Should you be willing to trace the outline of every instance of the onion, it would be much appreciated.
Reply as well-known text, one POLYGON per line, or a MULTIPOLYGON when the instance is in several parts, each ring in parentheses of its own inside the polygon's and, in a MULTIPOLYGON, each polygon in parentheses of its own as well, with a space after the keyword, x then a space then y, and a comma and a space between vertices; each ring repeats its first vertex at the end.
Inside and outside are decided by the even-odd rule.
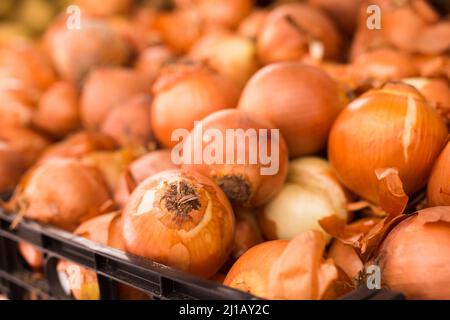
POLYGON ((64 140, 47 148, 39 160, 39 162, 43 162, 53 158, 80 158, 85 155, 92 152, 106 150, 112 151, 115 147, 115 142, 109 137, 101 133, 97 133, 85 131, 80 132, 76 133, 69 136, 64 140))
POLYGON ((427 197, 429 207, 430 206, 450 206, 450 181, 449 177, 450 157, 450 143, 447 143, 447 145, 444 149, 434 165, 428 184, 427 197))
POLYGON ((292 60, 296 60, 308 54, 310 46, 314 43, 318 42, 322 44, 324 48, 324 57, 327 59, 337 59, 340 53, 341 38, 334 23, 325 15, 319 10, 311 6, 299 3, 292 3, 279 6, 270 12, 258 36, 257 43, 257 48, 259 57, 262 63, 267 64, 283 61, 292 60))
POLYGON ((61 81, 52 85, 42 96, 37 109, 33 116, 33 124, 40 129, 55 136, 63 136, 76 129, 80 126, 78 96, 77 88, 70 82, 61 81))
MULTIPOLYGON (((6 125, 23 126, 27 126, 31 123, 34 110, 35 101, 31 98, 29 94, 23 90, 19 90, 8 88, 0 88, 0 126, 6 125)), ((10 79, 8 80, 14 83, 20 82, 15 79, 10 79)))
POLYGON ((382 48, 370 51, 369 51, 358 56, 353 62, 352 67, 358 79, 360 86, 368 85, 373 87, 377 87, 388 81, 399 80, 403 78, 416 75, 417 73, 412 57, 406 53, 390 48, 382 48))
POLYGON ((254 42, 242 36, 226 32, 213 32, 204 36, 197 41, 191 49, 190 54, 192 58, 204 61, 221 74, 233 80, 239 85, 243 87, 250 77, 257 71, 259 67, 256 55, 256 48, 254 42))
POLYGON ((56 226, 69 231, 73 230, 84 220, 102 213, 109 208, 112 204, 107 188, 100 174, 95 170, 84 165, 77 160, 69 159, 52 159, 34 168, 23 178, 10 203, 14 207, 25 217, 56 226))
POLYGON ((396 291, 401 292, 409 299, 450 299, 450 270, 448 266, 450 262, 450 255, 448 251, 450 244, 450 207, 434 207, 419 211, 412 215, 404 216, 402 221, 394 227, 381 244, 377 253, 371 263, 375 263, 380 266, 382 275, 382 285, 396 291))
POLYGON ((21 154, 10 146, 0 141, 0 193, 7 192, 13 190, 16 185, 19 181, 23 173, 26 171, 27 165, 25 160, 21 154))
MULTIPOLYGON (((263 208, 258 216, 261 228, 265 237, 270 240, 281 239, 291 239, 304 232, 311 229, 323 231, 319 224, 320 219, 334 215, 345 221, 349 220, 346 207, 348 200, 345 191, 337 179, 331 167, 326 160, 314 157, 307 157, 294 160, 290 163, 289 168, 287 182, 276 196, 263 208)), ((329 237, 324 231, 324 234, 329 241, 329 237)))
POLYGON ((342 108, 344 100, 344 93, 340 92, 337 84, 324 72, 318 68, 304 65, 297 62, 285 62, 267 66, 256 73, 250 80, 246 86, 239 102, 239 108, 243 110, 265 118, 270 121, 279 129, 286 140, 291 157, 310 154, 320 151, 325 146, 329 131, 333 122, 342 108))
POLYGON ((235 263, 225 279, 224 284, 250 293, 266 299, 293 299, 297 300, 326 299, 333 298, 343 293, 343 288, 338 269, 330 259, 324 261, 323 256, 326 242, 321 233, 314 231, 308 231, 290 241, 284 240, 276 240, 263 243, 250 249, 235 263))
POLYGON ((344 185, 359 196, 376 204, 380 203, 379 187, 381 178, 392 169, 397 172, 407 195, 412 195, 425 185, 433 163, 436 159, 444 145, 448 132, 446 126, 436 111, 430 107, 416 89, 404 84, 389 84, 380 89, 369 91, 354 101, 340 114, 333 127, 330 134, 328 151, 330 161, 344 185))
POLYGON ((242 36, 252 39, 257 39, 257 37, 264 24, 265 20, 268 15, 269 11, 262 9, 254 9, 247 17, 243 19, 239 25, 237 32, 242 36))
POLYGON ((0 49, 0 73, 1 77, 9 77, 17 79, 21 81, 26 85, 39 90, 44 90, 52 84, 56 80, 56 76, 48 59, 44 53, 40 51, 40 49, 26 42, 15 42, 11 44, 2 46, 0 49))
POLYGON ((167 67, 160 76, 153 87, 154 96, 154 100, 151 111, 151 117, 152 127, 159 142, 166 147, 172 147, 176 145, 177 141, 172 141, 171 137, 174 130, 179 129, 184 129, 191 130, 194 125, 194 121, 198 121, 210 114, 218 110, 226 108, 233 108, 236 106, 239 94, 237 86, 230 80, 202 65, 192 65, 185 64, 181 65, 172 65, 167 67))
POLYGON ((150 88, 145 77, 130 69, 120 68, 100 68, 91 72, 86 80, 81 97, 81 116, 84 126, 89 129, 99 129, 102 123, 113 108, 123 102, 136 95, 150 92, 150 88))
POLYGON ((432 56, 416 55, 414 57, 414 61, 418 70, 419 70, 419 74, 423 77, 446 77, 450 82, 450 57, 446 55, 432 56))
POLYGON ((127 12, 135 2, 134 0, 76 0, 76 4, 80 6, 82 11, 86 13, 86 14, 90 14, 98 16, 107 16, 119 14, 127 12))
POLYGON ((114 195, 114 198, 117 203, 123 207, 125 206, 133 189, 147 178, 157 173, 171 169, 175 169, 179 167, 172 162, 171 157, 171 150, 157 150, 159 151, 154 151, 140 157, 129 165, 125 172, 122 173, 117 184, 114 195))
POLYGON ((129 57, 129 48, 123 38, 110 26, 105 22, 101 20, 84 16, 81 20, 81 29, 71 30, 66 27, 67 16, 62 16, 48 29, 44 39, 47 48, 52 58, 54 64, 61 77, 67 80, 78 82, 82 80, 91 69, 98 66, 109 66, 122 65, 128 61, 129 57))
POLYGON ((163 45, 156 45, 147 48, 143 51, 140 54, 135 65, 135 69, 140 73, 146 76, 151 84, 156 80, 164 66, 176 60, 176 55, 170 49, 163 45))
POLYGON ((8 144, 11 148, 20 153, 24 160, 27 166, 31 165, 36 161, 47 146, 49 145, 49 141, 45 137, 34 131, 30 129, 24 127, 5 125, 0 127, 0 141, 8 144))
POLYGON ((19 251, 21 255, 29 266, 34 270, 37 271, 41 270, 44 264, 44 257, 43 252, 37 249, 37 248, 30 244, 22 241, 23 242, 19 242, 18 247, 19 251))
POLYGON ((237 259, 243 254, 251 248, 263 242, 262 235, 257 222, 254 212, 249 211, 247 208, 241 208, 235 209, 236 219, 236 227, 234 240, 234 244, 232 252, 232 258, 237 259))
POLYGON ((205 118, 197 125, 185 140, 183 146, 183 168, 197 171, 214 180, 222 189, 230 200, 236 204, 256 207, 268 202, 282 187, 287 171, 288 156, 285 142, 281 135, 276 136, 276 132, 270 123, 241 111, 233 109, 216 112, 205 118), (227 130, 240 130, 250 136, 241 142, 237 131, 231 131, 232 135, 227 138, 227 130), (207 149, 212 147, 217 157, 210 161, 205 158, 207 149), (200 162, 194 159, 199 155, 203 156, 200 162), (263 163, 263 156, 268 158, 267 164, 263 163), (266 144, 266 149, 261 148, 260 144, 266 144), (209 133, 210 128, 214 130, 215 134, 209 133), (224 143, 219 142, 218 134, 224 143), (265 150, 266 156, 262 154, 265 150))
POLYGON ((176 170, 162 172, 151 177, 142 182, 133 193, 124 211, 123 234, 127 251, 182 270, 186 271, 208 278, 215 274, 226 260, 232 248, 234 232, 234 217, 232 209, 225 195, 211 180, 197 173, 176 170))
POLYGON ((115 139, 116 142, 122 146, 150 146, 154 141, 150 120, 150 110, 152 99, 149 94, 143 94, 129 99, 125 102, 118 105, 107 114, 101 126, 101 131, 115 139))

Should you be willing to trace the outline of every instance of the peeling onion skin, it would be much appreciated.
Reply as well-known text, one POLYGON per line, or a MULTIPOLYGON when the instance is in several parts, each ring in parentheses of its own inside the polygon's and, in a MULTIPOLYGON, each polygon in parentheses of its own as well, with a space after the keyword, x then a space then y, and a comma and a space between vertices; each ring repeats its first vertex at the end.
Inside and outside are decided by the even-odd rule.
POLYGON ((258 71, 248 82, 241 96, 238 107, 242 110, 259 116, 273 123, 275 127, 279 128, 287 143, 290 157, 312 154, 317 152, 325 147, 327 138, 333 122, 343 107, 346 100, 337 83, 328 76, 325 72, 318 68, 297 62, 286 62, 269 65, 258 71))
MULTIPOLYGON (((270 200, 281 188, 283 184, 287 173, 288 161, 287 147, 283 137, 280 133, 278 146, 279 150, 279 158, 271 161, 278 161, 278 171, 271 175, 264 175, 260 173, 262 169, 269 166, 264 166, 258 158, 255 165, 249 163, 250 153, 256 154, 258 150, 250 150, 247 138, 243 151, 241 145, 237 143, 237 137, 234 137, 234 155, 245 154, 246 164, 238 164, 235 159, 232 164, 213 163, 207 164, 204 160, 197 164, 191 159, 190 163, 184 163, 183 168, 189 170, 196 171, 214 180, 217 185, 219 185, 233 204, 242 205, 248 207, 256 207, 262 205, 270 200)), ((267 133, 270 134, 270 130, 274 129, 271 123, 265 120, 236 109, 224 110, 214 113, 203 119, 200 126, 196 126, 191 133, 185 140, 183 144, 183 150, 193 150, 192 154, 202 154, 208 144, 210 137, 205 137, 205 132, 209 129, 215 129, 220 131, 226 141, 226 129, 242 129, 244 132, 250 129, 255 130, 262 130, 267 129, 267 133), (195 141, 196 137, 200 135, 200 130, 203 130, 202 144, 195 141), (197 147, 203 148, 198 151, 197 147)), ((271 147, 272 140, 269 135, 267 145, 268 155, 272 154, 271 147)), ((226 144, 224 141, 222 153, 225 158, 227 154, 226 144)), ((259 145, 260 141, 259 136, 257 139, 259 145)))
POLYGON ((53 159, 31 169, 22 179, 11 201, 11 205, 17 208, 25 217, 44 223, 56 226, 68 231, 72 231, 85 220, 102 213, 102 208, 109 204, 107 210, 112 203, 106 184, 98 171, 82 164, 78 161, 73 159, 53 159))
POLYGON ((128 203, 124 210, 123 235, 127 252, 142 256, 163 264, 207 278, 213 276, 225 262, 232 250, 235 224, 233 211, 224 193, 209 179, 197 173, 178 170, 168 170, 152 176, 142 182, 132 194, 128 203), (181 203, 187 196, 191 200, 181 203))
POLYGON ((405 191, 407 195, 412 195, 425 186, 433 164, 443 147, 448 135, 447 127, 439 115, 413 87, 403 84, 388 84, 381 89, 371 90, 352 102, 340 115, 334 124, 330 134, 328 152, 330 161, 342 183, 353 192, 361 197, 379 205, 378 185, 375 170, 391 168, 397 169, 405 191))
POLYGON ((450 207, 434 207, 422 210, 401 222, 390 232, 382 243, 375 260, 381 269, 381 276, 382 285, 396 291, 404 293, 408 299, 450 299, 450 256, 449 252, 450 244, 450 207))
POLYGON ((434 165, 428 184, 427 194, 428 206, 450 206, 450 141, 443 151, 434 165))

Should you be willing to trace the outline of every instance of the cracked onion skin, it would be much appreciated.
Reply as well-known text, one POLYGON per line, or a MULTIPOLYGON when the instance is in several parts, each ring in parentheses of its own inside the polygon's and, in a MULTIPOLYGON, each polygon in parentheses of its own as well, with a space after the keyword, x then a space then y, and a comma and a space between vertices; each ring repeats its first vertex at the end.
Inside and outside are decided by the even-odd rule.
POLYGON ((429 206, 450 206, 450 142, 449 142, 439 157, 434 166, 428 183, 427 198, 429 206))
POLYGON ((342 183, 356 194, 374 203, 379 205, 378 183, 375 171, 390 168, 397 169, 405 191, 407 195, 412 195, 425 186, 433 164, 443 147, 448 135, 448 131, 442 119, 417 90, 410 86, 403 84, 390 83, 379 89, 369 91, 351 103, 340 115, 332 127, 329 140, 328 152, 330 161, 342 183))
POLYGON ((184 271, 208 278, 214 275, 227 259, 233 246, 235 222, 232 208, 224 193, 209 179, 197 173, 180 170, 168 170, 152 176, 142 182, 132 194, 123 214, 123 234, 126 251, 184 271))

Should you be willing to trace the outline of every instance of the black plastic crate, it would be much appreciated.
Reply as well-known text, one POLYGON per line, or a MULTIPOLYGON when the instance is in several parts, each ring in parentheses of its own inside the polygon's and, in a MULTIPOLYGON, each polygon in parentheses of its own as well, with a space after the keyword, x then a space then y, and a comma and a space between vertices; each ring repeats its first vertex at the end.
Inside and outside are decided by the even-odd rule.
MULTIPOLYGON (((153 299, 166 299, 253 300, 260 299, 247 293, 230 288, 212 281, 202 279, 190 274, 176 270, 167 266, 102 245, 50 226, 45 226, 33 221, 23 220, 16 228, 12 229, 11 224, 15 216, 5 214, 0 208, 0 292, 7 294, 10 299, 23 299, 31 297, 41 299, 70 299, 59 283, 56 265, 59 259, 71 261, 96 272, 100 290, 100 299, 109 300, 117 298, 117 283, 122 283, 135 288, 145 293, 153 299), (45 279, 33 279, 32 273, 25 267, 17 248, 18 241, 25 241, 35 246, 44 253, 45 261, 44 269, 45 279)), ((348 300, 365 300, 382 299, 387 300, 404 299, 401 294, 383 290, 371 290, 361 287, 341 299, 348 300)))

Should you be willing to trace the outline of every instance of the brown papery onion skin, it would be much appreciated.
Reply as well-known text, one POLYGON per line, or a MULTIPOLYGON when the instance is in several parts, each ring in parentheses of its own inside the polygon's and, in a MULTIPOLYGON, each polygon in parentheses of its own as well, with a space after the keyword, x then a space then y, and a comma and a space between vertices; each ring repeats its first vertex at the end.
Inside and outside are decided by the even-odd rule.
POLYGON ((268 64, 276 62, 296 60, 303 57, 309 53, 309 45, 313 42, 317 41, 323 44, 324 48, 324 58, 329 59, 335 59, 339 57, 341 44, 341 38, 337 29, 332 20, 319 10, 306 4, 296 3, 292 3, 279 6, 269 13, 258 36, 257 43, 258 54, 260 61, 264 64, 268 64))
POLYGON ((54 136, 59 137, 63 136, 80 127, 79 105, 77 88, 74 84, 64 81, 60 81, 52 85, 42 96, 39 102, 38 107, 33 116, 33 124, 40 129, 54 136))
POLYGON ((434 165, 428 184, 427 194, 428 206, 450 206, 450 141, 442 152, 438 159, 434 165))
POLYGON ((124 211, 123 230, 123 235, 127 251, 182 270, 204 277, 208 278, 215 274, 226 260, 232 248, 235 224, 233 211, 229 202, 224 193, 215 185, 213 181, 197 173, 178 170, 168 170, 150 177, 140 184, 132 194, 124 211))
POLYGON ((269 10, 260 9, 256 9, 242 20, 238 28, 237 32, 241 35, 251 39, 256 39, 258 35, 264 24, 265 20, 269 13, 269 10))
POLYGON ((239 102, 238 108, 266 119, 273 123, 275 127, 279 128, 288 145, 290 157, 312 154, 324 148, 332 123, 343 108, 345 99, 336 82, 329 77, 326 73, 318 68, 302 64, 298 62, 285 62, 267 66, 259 71, 250 79, 245 88, 239 102))
POLYGON ((114 194, 114 198, 117 203, 123 207, 126 205, 126 204, 133 189, 147 178, 162 171, 179 168, 179 166, 173 163, 171 157, 171 150, 157 150, 142 156, 131 163, 119 179, 114 194), (127 181, 128 179, 132 179, 132 181, 127 181), (132 186, 129 185, 131 182, 132 186))
POLYGON ((145 77, 130 69, 113 67, 107 68, 98 68, 91 72, 86 80, 81 97, 80 108, 83 125, 88 129, 95 130, 100 128, 102 123, 110 112, 114 107, 139 94, 150 93, 150 88, 145 77))
POLYGON ((210 114, 216 111, 228 108, 235 108, 239 97, 239 88, 234 82, 203 65, 195 64, 176 64, 166 67, 153 87, 154 99, 151 110, 151 123, 156 137, 163 146, 169 148, 176 145, 178 141, 172 141, 171 136, 174 130, 179 129, 184 129, 191 130, 194 125, 194 121, 199 121, 210 114))
POLYGON ((150 118, 149 116, 152 102, 151 94, 142 94, 129 99, 125 102, 118 105, 109 112, 105 118, 101 126, 101 131, 113 138, 120 145, 124 147, 129 146, 148 146, 155 142, 154 141, 150 118))
POLYGON ((381 89, 371 90, 352 102, 340 115, 334 124, 330 134, 328 152, 330 161, 344 185, 356 194, 374 203, 379 204, 378 183, 375 171, 390 168, 397 169, 406 194, 411 195, 420 190, 426 183, 433 164, 445 144, 448 132, 444 122, 438 114, 413 87, 403 84, 388 84, 381 89))
POLYGON ((11 205, 26 217, 44 223, 53 225, 69 231, 74 230, 80 223, 89 218, 100 214, 111 206, 112 202, 106 185, 98 171, 84 165, 79 161, 71 159, 52 159, 34 168, 24 176, 11 201, 11 205))
POLYGON ((44 264, 44 257, 43 252, 37 249, 37 248, 30 244, 22 241, 23 242, 19 242, 18 247, 19 251, 21 255, 29 266, 34 270, 38 271, 41 270, 44 264))
POLYGON ((387 236, 383 242, 374 261, 380 266, 382 275, 382 285, 396 291, 401 292, 409 299, 450 299, 450 270, 448 266, 450 262, 450 255, 448 251, 450 247, 450 207, 434 207, 422 210, 399 223, 387 236))
POLYGON ((266 297, 270 296, 269 287, 269 274, 273 264, 279 257, 285 249, 289 242, 288 240, 275 240, 273 241, 264 242, 252 248, 242 255, 233 266, 227 275, 224 281, 224 285, 232 287, 242 291, 247 292, 260 297, 266 297))
POLYGON ((236 109, 217 111, 201 121, 200 125, 196 126, 183 143, 183 152, 191 153, 189 163, 183 162, 183 168, 196 171, 214 180, 216 184, 220 186, 230 200, 235 204, 253 207, 260 206, 267 202, 281 189, 287 173, 288 158, 287 149, 283 136, 279 134, 278 140, 271 136, 273 127, 271 123, 257 117, 236 109), (221 152, 225 159, 220 159, 209 164, 202 159, 198 164, 192 159, 196 154, 204 155, 204 151, 211 142, 212 138, 208 137, 206 131, 210 129, 219 130, 224 141, 221 149, 215 152, 221 152), (277 171, 270 175, 261 173, 263 168, 269 165, 263 165, 259 157, 258 146, 263 141, 258 134, 259 130, 267 130, 267 153, 269 157, 276 154, 271 148, 274 143, 278 149, 278 159, 271 159, 272 164, 278 163, 277 171), (251 145, 248 138, 244 143, 239 143, 236 135, 232 136, 234 149, 232 154, 227 154, 227 144, 232 145, 226 141, 227 129, 236 130, 256 130, 258 145, 251 145), (245 155, 245 160, 243 164, 239 164, 237 159, 239 155, 245 155), (249 161, 251 155, 256 155, 257 159, 254 164, 249 161), (202 137, 202 141, 196 141, 197 137, 202 137), (230 164, 227 164, 226 158, 230 159, 230 164), (203 136, 200 134, 203 129, 203 136))
POLYGON ((105 134, 95 132, 82 131, 70 135, 64 140, 58 143, 52 145, 47 148, 39 159, 39 162, 43 162, 53 158, 80 158, 89 153, 96 151, 111 151, 115 149, 116 145, 113 139, 105 134))

